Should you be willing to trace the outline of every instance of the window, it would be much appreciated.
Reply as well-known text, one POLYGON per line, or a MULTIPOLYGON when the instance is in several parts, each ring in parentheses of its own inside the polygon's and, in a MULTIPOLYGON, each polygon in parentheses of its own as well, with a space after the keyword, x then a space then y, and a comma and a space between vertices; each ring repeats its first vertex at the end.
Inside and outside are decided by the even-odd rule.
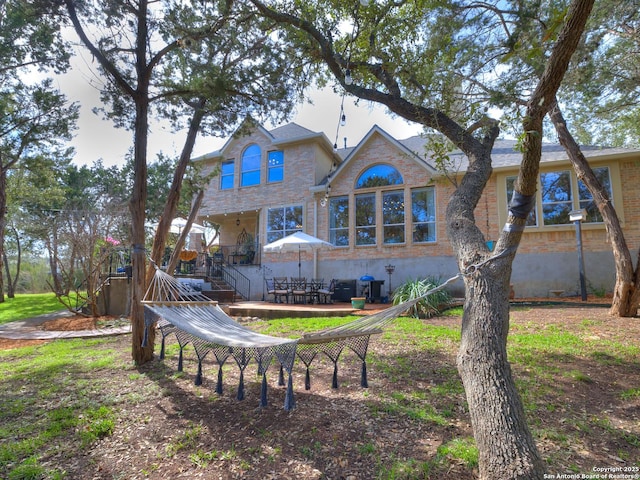
POLYGON ((270 243, 298 231, 302 231, 303 219, 303 210, 302 206, 291 206, 279 208, 269 208, 267 214, 267 243, 270 243))
POLYGON ((283 151, 269 151, 268 154, 268 164, 267 181, 268 183, 281 182, 283 181, 284 173, 284 156, 283 151))
POLYGON ((376 204, 375 193, 366 194, 356 195, 355 199, 356 215, 356 245, 376 245, 376 204))
MULTIPOLYGON (((582 221, 586 223, 600 223, 604 221, 593 199, 593 197, 586 186, 582 181, 578 180, 579 202, 579 208, 587 211, 587 217, 582 221)), ((609 169, 608 167, 597 167, 592 170, 605 191, 607 192, 609 199, 613 200, 612 190, 609 169)))
MULTIPOLYGON (((507 202, 507 207, 513 195, 515 182, 517 180, 517 176, 510 176, 506 178, 507 202)), ((537 220, 536 209, 535 204, 528 216, 526 223, 526 226, 537 226, 537 220)))
POLYGON ((426 188, 416 189, 412 190, 411 195, 412 220, 413 228, 412 239, 414 243, 436 242, 436 220, 435 197, 435 191, 434 187, 428 187, 426 188))
POLYGON ((329 209, 329 232, 330 242, 336 246, 349 246, 349 201, 347 196, 330 198, 329 209))
POLYGON ((260 185, 261 148, 258 145, 254 144, 247 147, 242 156, 241 169, 241 186, 245 187, 247 186, 260 185))
POLYGON ((233 189, 234 185, 234 178, 235 160, 228 160, 221 163, 220 188, 220 190, 233 189))
POLYGON ((558 172, 548 172, 540 174, 542 209, 542 216, 544 225, 553 225, 566 224, 570 223, 569 214, 573 209, 573 202, 571 184, 571 176, 569 171, 560 171, 558 172))
MULTIPOLYGON (((528 227, 537 226, 547 226, 570 225, 570 211, 584 209, 588 212, 584 223, 602 223, 603 221, 591 194, 584 183, 580 181, 572 170, 561 170, 559 171, 543 172, 539 174, 540 185, 539 192, 536 198, 536 205, 530 214, 526 224, 528 227), (542 218, 542 225, 539 224, 538 218, 542 218)), ((613 202, 613 195, 610 168, 605 166, 603 167, 594 167, 593 172, 608 195, 613 202)), ((509 202, 514 190, 516 176, 509 176, 505 178, 506 186, 507 203, 509 202)))
POLYGON ((405 243, 405 218, 404 191, 395 191, 393 192, 384 192, 382 196, 383 230, 383 244, 389 244, 405 243))
POLYGON ((403 184, 403 179, 400 173, 392 166, 384 164, 379 164, 371 167, 364 171, 357 179, 355 188, 357 189, 403 184))

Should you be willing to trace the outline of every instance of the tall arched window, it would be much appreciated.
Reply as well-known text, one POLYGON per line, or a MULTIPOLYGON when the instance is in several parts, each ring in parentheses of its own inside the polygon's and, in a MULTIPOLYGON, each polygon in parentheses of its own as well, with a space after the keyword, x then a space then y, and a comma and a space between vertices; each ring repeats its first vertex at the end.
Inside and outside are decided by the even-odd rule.
POLYGON ((241 186, 246 187, 244 186, 260 185, 261 152, 260 146, 253 144, 247 147, 243 153, 241 163, 241 186))
MULTIPOLYGON (((376 245, 378 241, 378 236, 381 232, 383 244, 397 244, 405 242, 405 217, 404 190, 393 190, 383 189, 379 191, 369 191, 355 194, 355 238, 357 246, 376 245), (377 219, 377 210, 380 206, 382 211, 382 231, 380 232, 376 223, 377 219)), ((355 189, 370 189, 378 187, 385 187, 404 184, 403 179, 399 171, 391 165, 383 164, 377 164, 366 169, 357 179, 355 185, 355 189)))

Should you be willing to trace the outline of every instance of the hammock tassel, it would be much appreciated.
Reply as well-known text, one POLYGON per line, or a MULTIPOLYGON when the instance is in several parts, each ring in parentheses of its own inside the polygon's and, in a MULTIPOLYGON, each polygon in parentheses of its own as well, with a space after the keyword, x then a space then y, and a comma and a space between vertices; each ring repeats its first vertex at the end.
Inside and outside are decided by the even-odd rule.
POLYGON ((367 374, 367 370, 366 361, 362 361, 361 380, 361 387, 364 388, 368 388, 367 374))
POLYGON ((305 380, 305 390, 309 390, 311 389, 310 378, 310 373, 308 365, 306 369, 305 380))
POLYGON ((266 373, 263 373, 261 389, 261 392, 260 407, 263 408, 268 406, 267 393, 267 386, 266 373))
POLYGON ((216 388, 215 390, 217 394, 222 395, 223 391, 223 377, 222 366, 220 366, 218 371, 218 375, 217 379, 216 388))
POLYGON ((279 372, 278 385, 281 386, 285 386, 284 375, 284 371, 282 363, 280 366, 279 372))
POLYGON ((160 358, 159 356, 160 360, 164 360, 165 358, 165 336, 163 335, 161 343, 160 358))
POLYGON ((197 386, 203 385, 202 384, 202 363, 199 359, 198 365, 198 369, 194 384, 197 386))
POLYGON ((290 372, 289 374, 288 383, 286 392, 285 397, 284 410, 287 411, 293 410, 295 407, 295 400, 293 390, 293 385, 292 376, 290 372))
POLYGON ((332 387, 333 389, 337 389, 338 387, 338 378, 337 374, 338 370, 337 362, 334 362, 334 369, 332 381, 332 387))
POLYGON ((182 372, 183 370, 183 349, 181 345, 179 353, 178 366, 177 368, 178 372, 182 372))
POLYGON ((237 400, 244 400, 244 370, 241 370, 240 375, 240 380, 237 393, 237 400))

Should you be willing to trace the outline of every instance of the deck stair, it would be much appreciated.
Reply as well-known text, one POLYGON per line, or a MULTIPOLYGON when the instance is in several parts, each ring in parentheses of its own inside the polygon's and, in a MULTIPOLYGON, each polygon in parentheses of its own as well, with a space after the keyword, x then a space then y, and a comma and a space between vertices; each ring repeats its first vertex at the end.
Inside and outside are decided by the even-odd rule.
POLYGON ((222 279, 213 278, 209 278, 208 281, 210 285, 210 290, 204 290, 202 293, 212 300, 215 300, 222 304, 234 303, 236 300, 237 293, 234 288, 222 279))

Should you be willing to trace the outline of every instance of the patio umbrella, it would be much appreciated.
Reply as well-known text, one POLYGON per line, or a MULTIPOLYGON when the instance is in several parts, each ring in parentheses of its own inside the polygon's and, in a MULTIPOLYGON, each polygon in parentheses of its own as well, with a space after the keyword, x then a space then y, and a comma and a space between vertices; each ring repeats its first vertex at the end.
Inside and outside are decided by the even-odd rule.
MULTIPOLYGON (((170 233, 176 233, 180 234, 187 224, 187 220, 181 217, 177 217, 172 220, 170 228, 170 233)), ((205 233, 205 227, 196 223, 192 223, 191 226, 190 233, 205 233)))
POLYGON ((292 234, 265 245, 263 248, 264 252, 283 252, 298 251, 298 262, 299 278, 301 275, 301 251, 312 251, 324 248, 332 248, 333 244, 304 233, 299 231, 292 234))
MULTIPOLYGON (((187 220, 181 217, 177 217, 171 221, 169 232, 172 233, 181 234, 187 223, 187 220)), ((206 230, 204 226, 192 222, 191 228, 189 233, 205 233, 206 230)), ((154 228, 157 228, 159 224, 157 223, 153 223, 149 225, 154 228)))

